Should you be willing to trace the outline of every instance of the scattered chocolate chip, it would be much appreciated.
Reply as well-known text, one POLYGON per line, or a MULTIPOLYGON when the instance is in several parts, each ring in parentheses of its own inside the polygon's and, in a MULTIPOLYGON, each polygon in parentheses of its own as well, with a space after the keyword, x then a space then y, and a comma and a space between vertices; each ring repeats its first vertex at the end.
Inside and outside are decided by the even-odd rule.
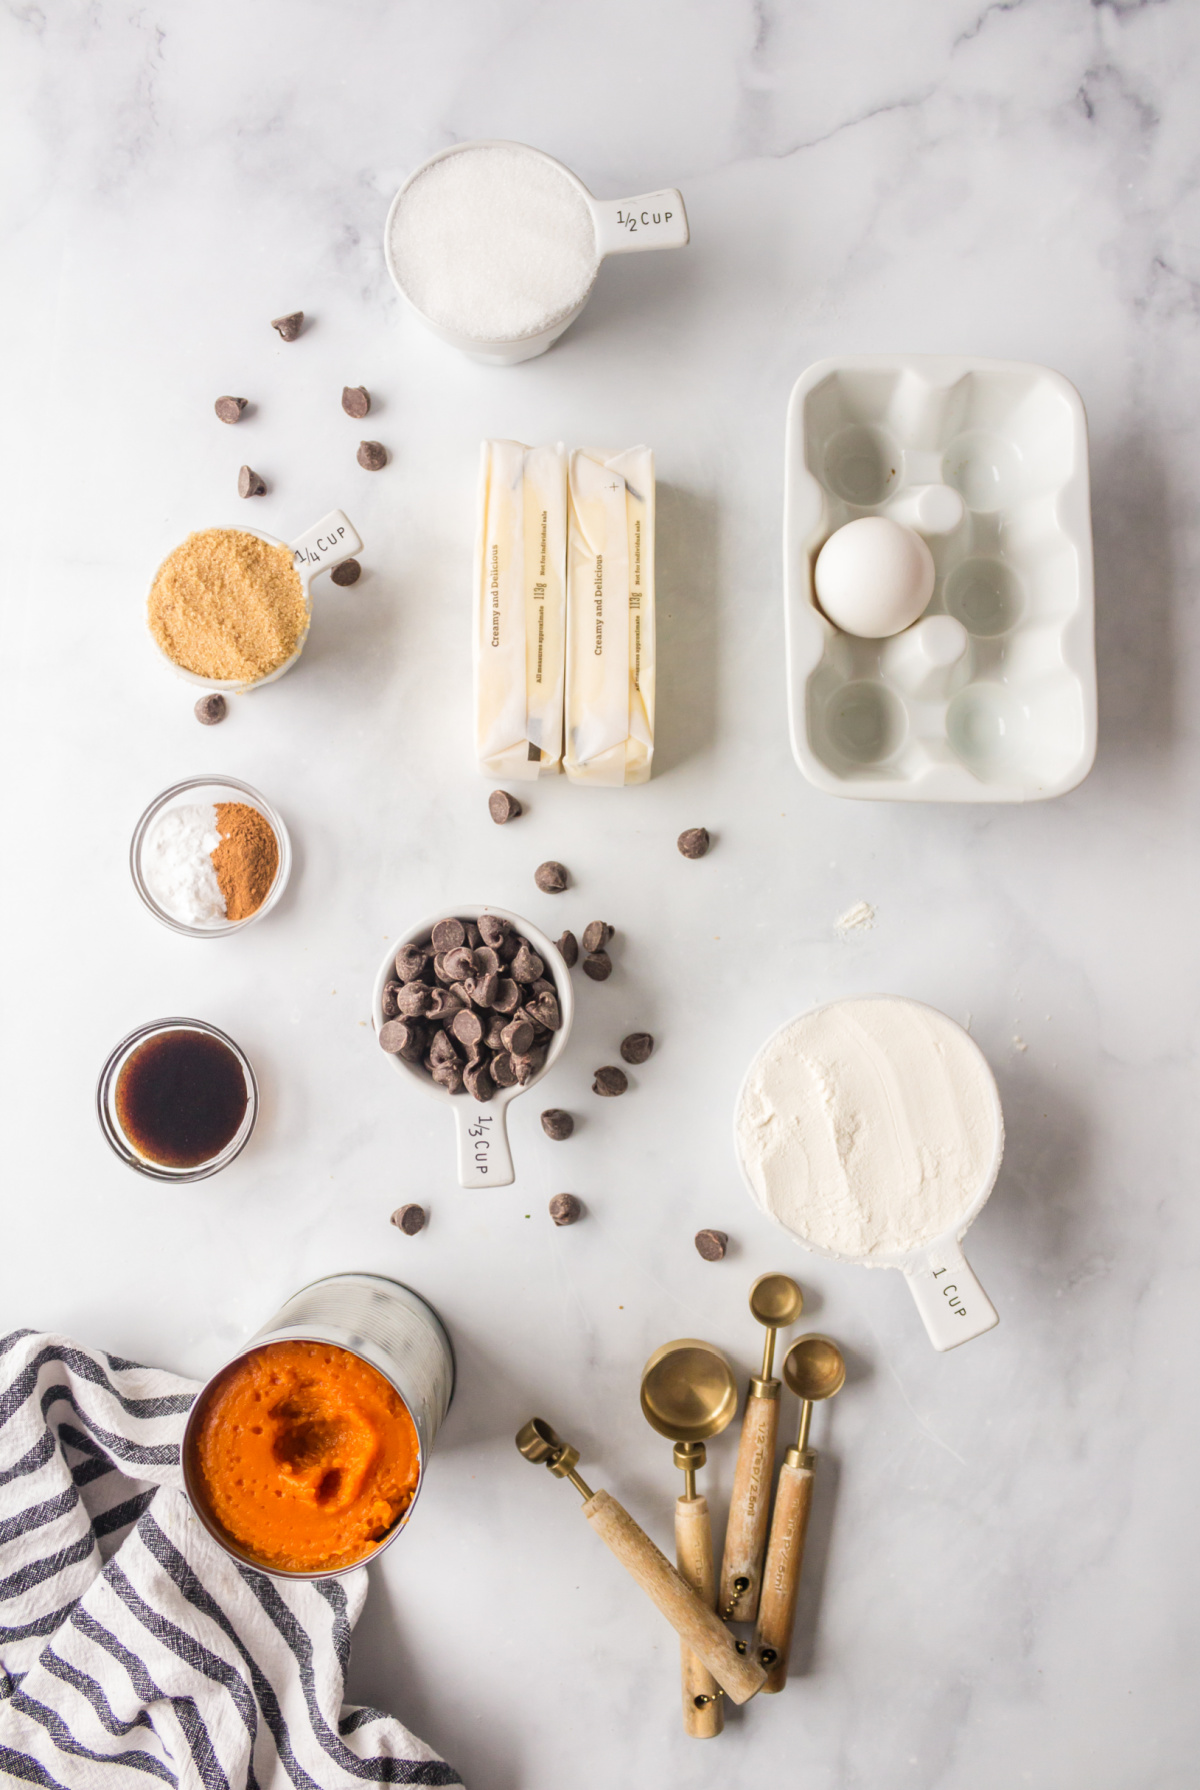
POLYGON ((700 827, 688 829, 679 835, 677 842, 678 849, 685 858, 694 859, 702 858, 708 852, 710 845, 710 836, 706 828, 700 827))
POLYGON ((573 1116, 563 1109, 548 1109, 541 1114, 541 1123, 546 1136, 555 1141, 564 1141, 572 1135, 575 1122, 573 1116))
POLYGON ((353 558, 348 558, 340 562, 332 568, 330 575, 333 583, 339 586, 350 586, 356 583, 361 575, 362 568, 360 562, 353 558))
POLYGON ((568 930, 563 932, 557 943, 557 947, 568 969, 573 968, 578 961, 579 955, 579 947, 578 942, 574 934, 568 930))
POLYGON ((422 976, 429 957, 428 948, 415 943, 402 946, 395 957, 395 967, 398 978, 403 982, 413 982, 422 976))
POLYGON ((600 922, 591 922, 585 929, 582 935, 582 946, 585 953, 593 954, 602 951, 614 935, 614 928, 606 923, 600 922))
POLYGON ((260 475, 247 465, 243 465, 239 471, 237 484, 239 496, 244 499, 265 494, 267 485, 260 475))
POLYGON ((229 396, 221 396, 216 401, 214 407, 215 413, 220 420, 227 424, 237 424, 248 404, 248 400, 239 397, 229 396))
POLYGON ((387 451, 380 442, 364 440, 360 442, 356 457, 359 465, 366 470, 375 471, 382 469, 387 463, 387 451))
POLYGON ((466 930, 463 922, 455 918, 448 918, 440 921, 432 928, 431 943, 435 953, 443 954, 466 944, 466 930))
POLYGON ((355 419, 362 419, 369 413, 371 406, 370 395, 364 386, 353 387, 345 386, 342 392, 341 403, 344 413, 355 419))
POLYGON ((518 983, 529 984, 540 978, 543 974, 544 966, 542 959, 533 951, 526 941, 522 940, 518 949, 510 964, 511 975, 518 983))
POLYGON ((523 811, 521 803, 505 790, 493 790, 489 796, 488 805, 490 816, 496 824, 502 825, 520 816, 523 811))
POLYGON ((654 1050, 654 1040, 651 1034, 644 1032, 635 1032, 626 1036, 620 1046, 620 1053, 624 1061, 633 1065, 640 1065, 648 1060, 654 1050))
POLYGON ((299 311, 271 320, 271 327, 277 331, 283 341, 292 342, 299 336, 304 320, 304 311, 299 311))
POLYGON ((729 1239, 725 1232, 714 1229, 703 1229, 695 1234, 695 1247, 702 1258, 707 1261, 719 1261, 725 1257, 729 1239))
POLYGON ((547 861, 540 865, 535 873, 534 880, 539 890, 548 893, 564 892, 568 885, 568 872, 562 864, 555 861, 547 861))
POLYGON ((391 1222, 405 1234, 410 1236, 418 1234, 424 1227, 426 1222, 426 1213, 419 1204, 406 1204, 392 1214, 391 1222))
POLYGON ((198 721, 207 726, 219 724, 227 716, 227 700, 222 694, 214 692, 199 698, 194 707, 194 712, 198 721))
POLYGON ((606 951, 600 950, 588 954, 583 958, 582 967, 585 974, 591 979, 597 981, 604 981, 611 975, 613 967, 611 959, 606 951))
POLYGON ((623 1070, 614 1066, 604 1066, 596 1071, 592 1087, 592 1091, 598 1095, 606 1097, 615 1097, 624 1093, 628 1087, 628 1079, 623 1070))
POLYGON ((582 1202, 574 1195, 564 1193, 553 1196, 549 1203, 549 1212, 556 1226, 566 1226, 574 1223, 581 1217, 583 1210, 582 1202))

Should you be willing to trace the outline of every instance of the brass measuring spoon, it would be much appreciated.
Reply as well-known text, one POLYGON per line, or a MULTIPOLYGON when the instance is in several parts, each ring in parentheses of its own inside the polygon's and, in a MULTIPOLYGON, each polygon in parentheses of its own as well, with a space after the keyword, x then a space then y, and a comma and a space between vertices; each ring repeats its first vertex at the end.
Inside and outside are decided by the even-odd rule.
POLYGON ((563 1442, 546 1420, 534 1417, 522 1426, 515 1439, 519 1451, 531 1463, 544 1464, 555 1477, 568 1479, 583 1496, 585 1518, 690 1649, 737 1704, 745 1703, 762 1687, 766 1673, 754 1658, 739 1653, 731 1632, 701 1599, 615 1498, 604 1489, 593 1492, 577 1471, 579 1451, 563 1442))
MULTIPOLYGON (((716 1591, 710 1516, 706 1498, 696 1493, 696 1471, 706 1463, 705 1440, 725 1430, 735 1414, 738 1398, 736 1380, 730 1363, 718 1349, 697 1339, 684 1338, 667 1343, 653 1353, 643 1371, 640 1398, 643 1415, 654 1430, 675 1443, 673 1461, 685 1474, 683 1495, 676 1500, 675 1519, 677 1569, 710 1610, 715 1606, 716 1591)), ((711 1738, 723 1730, 723 1715, 717 1682, 686 1643, 681 1648, 682 1703, 685 1732, 694 1737, 711 1738)))
POLYGON ((779 1415, 780 1381, 772 1374, 777 1331, 796 1322, 803 1308, 803 1293, 795 1281, 783 1273, 766 1273, 754 1281, 749 1294, 750 1313, 766 1330, 761 1374, 750 1380, 744 1412, 721 1570, 719 1608, 727 1619, 752 1621, 758 1609, 779 1415))
POLYGON ((767 1672, 764 1692, 779 1692, 785 1686, 803 1554, 811 1504, 816 1452, 807 1446, 813 1403, 833 1397, 844 1385, 846 1370, 841 1350, 829 1337, 813 1333, 795 1340, 785 1357, 782 1370, 787 1385, 801 1400, 797 1446, 788 1450, 780 1471, 763 1578, 763 1588, 754 1642, 754 1655, 767 1672))

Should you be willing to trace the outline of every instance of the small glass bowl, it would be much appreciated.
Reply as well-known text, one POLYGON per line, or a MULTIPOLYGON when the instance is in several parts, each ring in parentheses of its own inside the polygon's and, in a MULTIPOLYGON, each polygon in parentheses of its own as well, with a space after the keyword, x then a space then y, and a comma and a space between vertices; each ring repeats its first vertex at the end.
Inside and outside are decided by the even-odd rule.
POLYGON ((129 1166, 152 1179, 181 1184, 206 1179, 227 1166, 240 1154, 250 1139, 257 1117, 259 1100, 257 1084, 251 1064, 234 1040, 214 1026, 198 1019, 175 1017, 148 1023, 126 1036, 115 1048, 104 1065, 97 1086, 97 1111, 102 1132, 116 1155, 129 1166), (117 1111, 116 1094, 121 1070, 135 1050, 153 1036, 180 1031, 194 1031, 215 1038, 227 1047, 237 1060, 245 1077, 247 1096, 246 1111, 236 1133, 219 1154, 199 1164, 186 1167, 174 1167, 155 1162, 140 1153, 126 1135, 117 1111))
POLYGON ((283 820, 263 796, 251 786, 233 777, 198 776, 173 785, 157 796, 138 820, 130 846, 130 868, 136 890, 152 915, 171 930, 192 938, 225 937, 255 923, 274 907, 287 885, 293 860, 290 838, 283 820), (192 804, 240 801, 256 808, 272 828, 278 841, 279 861, 274 880, 264 901, 255 912, 238 921, 219 920, 201 926, 182 921, 160 906, 147 885, 142 862, 143 851, 152 828, 165 811, 185 798, 192 804))

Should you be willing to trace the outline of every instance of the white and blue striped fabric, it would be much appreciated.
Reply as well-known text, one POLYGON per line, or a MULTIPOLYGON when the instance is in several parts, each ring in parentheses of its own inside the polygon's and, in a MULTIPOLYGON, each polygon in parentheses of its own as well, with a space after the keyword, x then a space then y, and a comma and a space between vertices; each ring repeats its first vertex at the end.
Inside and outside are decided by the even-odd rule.
POLYGON ((193 1790, 337 1790, 361 1783, 458 1786, 458 1774, 391 1716, 341 1702, 352 1634, 366 1595, 367 1571, 313 1581, 279 1581, 235 1563, 216 1546, 193 1516, 181 1488, 180 1443, 196 1384, 50 1335, 19 1331, 0 1341, 0 1779, 64 1790, 112 1790, 157 1782, 193 1790))

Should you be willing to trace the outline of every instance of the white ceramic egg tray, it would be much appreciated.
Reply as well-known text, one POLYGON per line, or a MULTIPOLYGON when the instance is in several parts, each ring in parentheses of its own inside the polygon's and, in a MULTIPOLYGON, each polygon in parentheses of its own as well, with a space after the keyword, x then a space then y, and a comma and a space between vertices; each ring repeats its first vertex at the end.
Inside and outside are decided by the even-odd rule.
POLYGON ((878 800, 1017 802, 1061 795, 1079 784, 1092 766, 1097 741, 1093 564, 1085 413, 1077 391, 1062 375, 1037 364, 943 356, 880 355, 820 361, 804 372, 792 391, 787 422, 784 548, 789 711, 793 754, 809 781, 832 794, 878 800), (812 573, 819 550, 833 530, 858 517, 883 514, 916 524, 916 509, 939 484, 951 487, 963 499, 962 519, 945 534, 925 534, 937 567, 934 595, 922 621, 892 640, 858 639, 836 630, 816 605, 812 573), (967 632, 943 622, 926 632, 941 667, 917 664, 926 619, 948 612, 967 632))

